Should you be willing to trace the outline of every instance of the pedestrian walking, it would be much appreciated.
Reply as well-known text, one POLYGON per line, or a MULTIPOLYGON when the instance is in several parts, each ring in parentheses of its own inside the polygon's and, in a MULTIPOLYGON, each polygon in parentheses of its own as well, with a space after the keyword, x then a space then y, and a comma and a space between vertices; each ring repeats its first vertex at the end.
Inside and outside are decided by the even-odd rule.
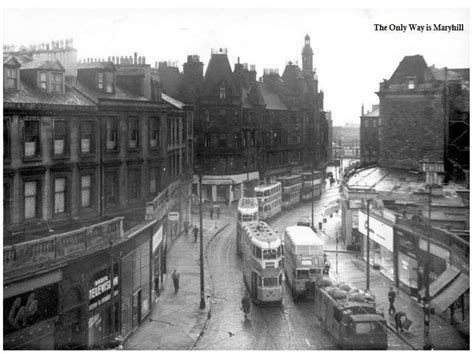
POLYGON ((221 213, 221 209, 219 208, 217 208, 216 213, 217 218, 219 221, 221 213))
POLYGON ((394 292, 393 287, 390 287, 390 290, 388 294, 388 299, 390 304, 389 309, 389 315, 391 314, 396 312, 396 310, 394 306, 394 303, 396 295, 395 290, 394 292))
POLYGON ((247 319, 247 315, 249 314, 250 310, 250 298, 248 293, 242 298, 241 305, 242 303, 241 309, 244 313, 244 318, 247 319))
POLYGON ((175 269, 172 275, 173 285, 174 285, 175 293, 177 293, 179 289, 179 282, 180 276, 176 269, 175 269))
POLYGON ((210 207, 209 210, 210 219, 213 219, 214 213, 213 207, 210 207))
POLYGON ((194 238, 194 242, 197 242, 198 234, 199 234, 199 230, 196 225, 195 227, 194 225, 193 232, 194 238))

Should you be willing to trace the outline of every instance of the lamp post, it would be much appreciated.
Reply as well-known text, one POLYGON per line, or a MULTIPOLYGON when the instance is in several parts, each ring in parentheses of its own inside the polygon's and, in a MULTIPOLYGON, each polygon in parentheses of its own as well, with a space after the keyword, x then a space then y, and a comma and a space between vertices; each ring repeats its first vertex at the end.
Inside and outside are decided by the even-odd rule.
POLYGON ((311 187, 312 191, 311 196, 311 227, 314 231, 314 159, 312 165, 312 170, 311 179, 312 177, 311 187))
POLYGON ((366 224, 367 232, 367 236, 366 257, 366 290, 370 290, 370 264, 369 260, 370 254, 370 226, 369 222, 370 218, 370 207, 371 199, 367 199, 366 203, 367 211, 367 219, 366 224))
MULTIPOLYGON (((423 304, 424 314, 424 335, 423 350, 432 350, 432 345, 429 333, 430 323, 430 277, 431 257, 430 253, 431 239, 430 235, 428 235, 427 246, 427 257, 425 257, 424 271, 425 293, 424 306, 423 304)), ((428 230, 432 229, 431 228, 431 204, 432 186, 430 183, 428 186, 429 193, 428 200, 428 230)))
POLYGON ((203 173, 199 172, 199 211, 200 233, 200 297, 201 295, 200 304, 200 309, 204 309, 205 307, 204 290, 204 277, 203 254, 203 226, 202 203, 202 174, 203 173))

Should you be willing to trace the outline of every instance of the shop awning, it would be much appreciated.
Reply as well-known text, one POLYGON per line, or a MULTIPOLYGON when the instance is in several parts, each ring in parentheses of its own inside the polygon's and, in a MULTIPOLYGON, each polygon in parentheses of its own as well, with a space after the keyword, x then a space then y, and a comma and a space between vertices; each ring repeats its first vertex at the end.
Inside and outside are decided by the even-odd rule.
POLYGON ((460 276, 454 280, 452 284, 437 296, 431 301, 431 304, 437 313, 440 313, 444 311, 469 289, 469 277, 464 274, 460 274, 460 276))
MULTIPOLYGON (((438 293, 450 283, 454 280, 454 278, 461 272, 456 268, 452 266, 451 266, 443 272, 432 284, 431 283, 429 288, 430 292, 430 296, 431 298, 435 297, 438 293)), ((422 289, 419 293, 421 297, 425 297, 425 289, 422 289)))

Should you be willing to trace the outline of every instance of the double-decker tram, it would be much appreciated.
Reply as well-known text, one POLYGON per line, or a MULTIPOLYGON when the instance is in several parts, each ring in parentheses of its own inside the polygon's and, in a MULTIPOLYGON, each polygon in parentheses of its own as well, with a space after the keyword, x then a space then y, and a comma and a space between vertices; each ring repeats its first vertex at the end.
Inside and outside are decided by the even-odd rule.
POLYGON ((323 175, 323 171, 315 171, 313 172, 305 172, 301 173, 303 181, 303 186, 301 190, 301 200, 306 201, 311 200, 313 197, 317 199, 320 198, 322 191, 323 175), (314 190, 314 193, 311 191, 314 190))
POLYGON ((262 221, 249 222, 242 225, 241 240, 243 278, 252 299, 257 303, 281 303, 283 296, 283 289, 282 256, 281 241, 268 224, 262 221))
POLYGON ((239 199, 237 211, 237 243, 237 254, 242 255, 241 242, 242 226, 249 222, 253 222, 258 221, 258 202, 256 198, 252 197, 244 197, 239 199))
POLYGON ((357 350, 367 350, 372 349, 385 350, 388 346, 387 341, 386 322, 383 313, 377 311, 375 301, 371 295, 360 290, 351 288, 348 284, 340 284, 337 286, 333 286, 331 281, 327 278, 320 281, 316 287, 315 302, 315 312, 322 324, 336 340, 342 349, 357 350))
POLYGON ((259 212, 259 216, 260 220, 266 220, 272 217, 281 212, 282 208, 282 194, 281 185, 280 181, 275 183, 272 183, 261 185, 255 187, 255 196, 258 200, 259 212))
POLYGON ((302 185, 302 175, 292 175, 290 176, 286 176, 278 178, 278 180, 282 186, 282 209, 284 210, 290 207, 295 204, 300 202, 302 185))
POLYGON ((324 259, 324 242, 309 226, 290 226, 285 229, 284 236, 284 267, 285 277, 290 288, 293 298, 301 295, 308 298, 313 298, 315 290, 316 283, 323 279, 324 259))

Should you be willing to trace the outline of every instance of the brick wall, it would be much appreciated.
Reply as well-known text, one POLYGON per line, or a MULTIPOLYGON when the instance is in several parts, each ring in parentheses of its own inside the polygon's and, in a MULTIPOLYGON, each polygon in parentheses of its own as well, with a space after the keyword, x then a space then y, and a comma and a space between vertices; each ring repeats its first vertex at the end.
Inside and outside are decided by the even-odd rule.
POLYGON ((419 169, 419 162, 425 155, 434 160, 443 160, 444 146, 444 114, 442 97, 439 91, 424 92, 420 91, 408 94, 397 92, 385 92, 380 95, 380 116, 382 120, 380 131, 380 155, 379 162, 381 166, 414 169, 419 169))

